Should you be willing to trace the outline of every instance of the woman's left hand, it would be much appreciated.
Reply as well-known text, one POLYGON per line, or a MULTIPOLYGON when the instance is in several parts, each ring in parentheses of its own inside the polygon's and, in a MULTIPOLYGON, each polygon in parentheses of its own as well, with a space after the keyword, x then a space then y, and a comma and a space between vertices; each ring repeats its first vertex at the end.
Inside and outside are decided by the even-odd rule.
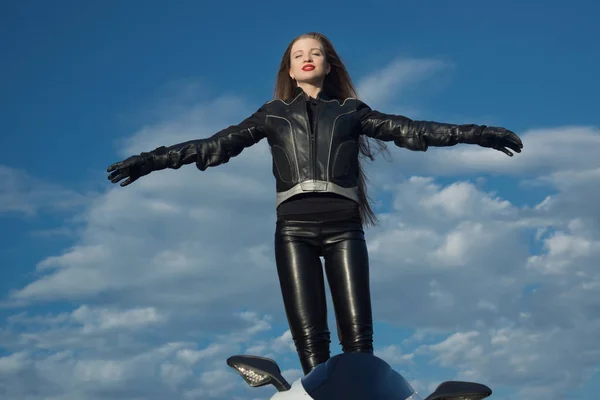
POLYGON ((481 140, 478 144, 483 147, 492 148, 496 150, 501 151, 511 157, 514 155, 509 149, 510 149, 517 153, 521 153, 523 146, 521 139, 513 132, 507 129, 499 127, 485 127, 481 134, 481 140))

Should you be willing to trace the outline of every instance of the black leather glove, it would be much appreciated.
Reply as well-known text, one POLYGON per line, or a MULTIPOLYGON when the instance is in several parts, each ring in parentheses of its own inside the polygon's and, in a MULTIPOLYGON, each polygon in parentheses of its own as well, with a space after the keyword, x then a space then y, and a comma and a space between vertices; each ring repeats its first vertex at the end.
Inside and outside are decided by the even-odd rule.
POLYGON ((109 174, 108 179, 113 183, 117 183, 125 179, 127 179, 119 184, 122 188, 132 183, 141 177, 147 175, 153 171, 154 171, 166 168, 165 159, 168 156, 167 147, 160 147, 151 152, 143 152, 139 155, 132 156, 122 161, 113 164, 106 169, 109 174))
POLYGON ((489 127, 485 126, 482 130, 478 144, 483 147, 492 148, 496 150, 501 151, 511 157, 514 155, 509 149, 510 149, 517 153, 521 153, 521 149, 523 148, 523 144, 520 138, 513 132, 504 128, 498 127, 489 127))

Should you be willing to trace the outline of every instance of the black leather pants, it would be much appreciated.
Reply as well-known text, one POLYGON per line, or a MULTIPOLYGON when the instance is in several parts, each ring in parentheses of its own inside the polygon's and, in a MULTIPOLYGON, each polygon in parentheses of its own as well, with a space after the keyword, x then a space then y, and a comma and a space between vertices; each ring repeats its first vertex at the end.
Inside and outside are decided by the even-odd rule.
POLYGON ((343 220, 326 222, 300 221, 278 221, 275 236, 275 252, 277 268, 286 312, 292 336, 305 374, 318 365, 328 360, 330 356, 330 333, 328 329, 323 267, 319 257, 323 255, 325 262, 325 270, 332 296, 337 321, 338 335, 343 352, 373 352, 373 333, 369 273, 369 264, 366 244, 362 227, 359 222, 343 220))

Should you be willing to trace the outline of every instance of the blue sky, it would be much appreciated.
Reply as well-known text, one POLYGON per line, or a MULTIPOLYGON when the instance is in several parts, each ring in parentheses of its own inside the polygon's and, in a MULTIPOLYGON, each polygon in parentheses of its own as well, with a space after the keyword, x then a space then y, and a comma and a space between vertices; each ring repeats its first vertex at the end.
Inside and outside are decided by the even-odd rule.
POLYGON ((275 73, 286 45, 296 34, 319 30, 332 39, 366 102, 381 111, 446 122, 500 125, 519 132, 525 144, 524 153, 511 159, 488 150, 465 146, 414 153, 392 147, 393 164, 379 158, 369 167, 383 224, 366 232, 371 247, 379 353, 424 391, 443 379, 474 377, 491 385, 500 400, 516 393, 531 399, 592 398, 600 380, 592 375, 600 360, 592 338, 600 333, 599 214, 597 210, 600 145, 597 66, 600 61, 598 16, 600 6, 591 1, 479 2, 473 1, 400 4, 392 1, 295 3, 224 1, 206 5, 193 1, 161 2, 3 1, 0 5, 0 127, 2 148, 0 202, 0 288, 3 306, 0 310, 0 392, 11 398, 100 398, 105 394, 146 398, 167 393, 172 398, 251 398, 270 389, 249 390, 222 366, 226 353, 251 350, 276 357, 292 378, 300 367, 283 332, 287 329, 275 280, 271 246, 274 185, 265 142, 259 144, 226 165, 201 174, 192 167, 157 173, 124 190, 108 186, 105 167, 135 152, 211 134, 243 119, 271 97, 275 73), (135 373, 139 361, 162 374, 158 379, 150 371, 135 373), (52 370, 77 377, 68 383, 52 370), (479 288, 464 288, 475 277, 479 288), (143 391, 152 382, 152 393, 143 391))

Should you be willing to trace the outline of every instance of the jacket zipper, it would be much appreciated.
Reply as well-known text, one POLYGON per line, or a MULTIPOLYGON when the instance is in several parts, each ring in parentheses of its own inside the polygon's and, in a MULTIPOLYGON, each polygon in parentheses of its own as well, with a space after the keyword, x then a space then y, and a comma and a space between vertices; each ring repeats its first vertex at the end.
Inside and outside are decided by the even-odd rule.
POLYGON ((313 152, 313 181, 317 181, 317 115, 319 115, 319 104, 315 102, 315 111, 313 117, 313 128, 312 132, 313 152))
POLYGON ((316 134, 318 109, 318 105, 319 104, 315 103, 313 117, 313 125, 311 131, 312 131, 311 138, 312 142, 313 160, 313 181, 317 180, 316 179, 316 171, 317 167, 316 154, 316 134))
POLYGON ((315 138, 315 134, 316 118, 317 112, 315 107, 313 115, 312 123, 311 125, 308 111, 306 107, 312 107, 312 99, 309 99, 309 102, 304 101, 304 107, 305 119, 307 127, 309 131, 309 142, 310 148, 309 152, 312 169, 312 178, 314 182, 316 179, 316 159, 315 138))

